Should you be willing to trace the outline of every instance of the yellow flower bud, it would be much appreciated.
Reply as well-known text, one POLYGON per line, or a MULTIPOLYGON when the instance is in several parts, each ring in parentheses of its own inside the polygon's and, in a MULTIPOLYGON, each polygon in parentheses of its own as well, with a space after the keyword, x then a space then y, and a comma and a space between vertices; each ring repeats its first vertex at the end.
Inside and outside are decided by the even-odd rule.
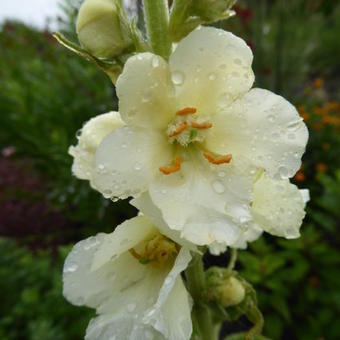
POLYGON ((99 58, 105 58, 109 59, 119 55, 126 49, 132 45, 132 41, 129 34, 129 25, 125 16, 120 9, 120 4, 119 0, 85 0, 80 8, 77 20, 76 27, 79 40, 84 49, 99 58))
POLYGON ((231 277, 226 280, 217 288, 218 290, 222 305, 226 307, 231 306, 237 305, 237 304, 241 303, 245 296, 245 290, 243 286, 236 278, 232 277, 231 277))

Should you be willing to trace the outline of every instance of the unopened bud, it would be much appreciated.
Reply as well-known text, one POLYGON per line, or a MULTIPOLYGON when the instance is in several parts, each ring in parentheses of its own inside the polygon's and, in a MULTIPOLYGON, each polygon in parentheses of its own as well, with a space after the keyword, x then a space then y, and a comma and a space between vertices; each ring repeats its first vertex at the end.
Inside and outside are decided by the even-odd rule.
POLYGON ((104 58, 109 59, 119 55, 133 44, 130 35, 130 30, 128 21, 120 6, 121 5, 119 0, 85 0, 80 8, 77 20, 76 27, 79 40, 84 49, 85 49, 93 55, 99 58, 104 58))
POLYGON ((206 21, 215 21, 216 19, 223 18, 228 12, 235 2, 235 0, 196 0, 192 2, 193 10, 194 13, 199 16, 206 21))
POLYGON ((231 306, 237 305, 237 304, 241 303, 245 296, 245 290, 242 284, 237 279, 233 277, 229 277, 229 278, 225 280, 222 284, 217 287, 218 294, 221 300, 221 304, 226 307, 231 306))

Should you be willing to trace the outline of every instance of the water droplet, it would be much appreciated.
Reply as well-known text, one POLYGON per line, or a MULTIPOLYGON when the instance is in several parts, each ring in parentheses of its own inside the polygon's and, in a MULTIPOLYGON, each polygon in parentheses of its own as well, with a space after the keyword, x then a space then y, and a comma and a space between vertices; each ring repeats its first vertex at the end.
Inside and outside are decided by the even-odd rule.
POLYGON ((82 129, 79 129, 76 133, 76 138, 79 139, 81 137, 82 133, 82 129))
POLYGON ((152 58, 152 66, 155 68, 159 67, 160 61, 159 63, 159 58, 155 56, 152 58))
POLYGON ((287 125, 287 129, 290 131, 294 131, 297 130, 301 123, 301 120, 303 119, 299 119, 299 120, 291 122, 287 125))
POLYGON ((126 148, 127 146, 127 144, 126 143, 122 143, 121 146, 122 148, 126 148))
POLYGON ((219 194, 221 194, 225 192, 225 188, 223 183, 219 180, 215 180, 212 182, 212 186, 215 192, 219 194))
POLYGON ((182 85, 184 81, 185 77, 183 73, 179 71, 174 71, 176 72, 173 72, 171 76, 172 82, 176 85, 182 85))
POLYGON ((292 140, 296 138, 294 137, 296 137, 294 133, 290 133, 287 135, 288 139, 292 140))
POLYGON ((273 115, 268 115, 267 118, 270 123, 273 123, 275 120, 275 116, 273 115))
POLYGON ((224 178, 226 175, 226 173, 222 171, 221 170, 218 174, 218 175, 220 178, 224 178))
POLYGON ((149 92, 145 92, 143 97, 142 98, 142 102, 146 103, 149 102, 150 102, 151 98, 151 94, 149 92))
POLYGON ((162 189, 161 192, 161 193, 165 195, 166 193, 167 195, 167 190, 166 189, 162 189))
POLYGON ((112 191, 109 189, 105 189, 103 192, 103 196, 106 198, 110 198, 112 195, 112 191))
POLYGON ((298 159, 300 156, 301 155, 297 152, 294 153, 294 158, 298 159))
POLYGON ((239 77, 240 76, 238 72, 232 72, 232 76, 235 77, 239 77))
POLYGON ((238 65, 241 65, 242 63, 241 59, 237 58, 235 60, 234 58, 234 63, 238 65))
POLYGON ((75 263, 68 263, 68 265, 64 268, 64 272, 67 273, 72 273, 76 271, 78 269, 78 265, 75 263))
POLYGON ((216 74, 215 73, 211 73, 210 75, 209 73, 208 79, 212 81, 216 79, 216 74))
POLYGON ((141 164, 137 162, 136 164, 135 162, 134 169, 134 170, 138 171, 141 170, 142 166, 141 164))
POLYGON ((135 310, 136 306, 136 304, 134 303, 130 303, 132 304, 128 304, 127 307, 128 311, 131 312, 135 310))
POLYGON ((282 179, 286 179, 289 178, 288 171, 288 169, 284 166, 280 166, 279 169, 279 174, 282 179))

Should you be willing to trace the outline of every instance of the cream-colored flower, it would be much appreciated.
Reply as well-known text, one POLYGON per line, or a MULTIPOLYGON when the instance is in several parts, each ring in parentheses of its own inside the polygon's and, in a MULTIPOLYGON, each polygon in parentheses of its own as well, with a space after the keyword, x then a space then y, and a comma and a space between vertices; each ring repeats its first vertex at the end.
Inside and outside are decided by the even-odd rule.
POLYGON ((273 235, 283 237, 290 239, 296 238, 300 236, 299 230, 305 215, 305 208, 306 204, 309 200, 309 190, 300 190, 286 179, 282 180, 276 180, 272 179, 264 173, 254 184, 254 198, 252 206, 253 222, 249 229, 261 229, 273 235))
POLYGON ((191 301, 180 275, 186 268, 191 259, 190 250, 173 241, 162 233, 145 216, 138 216, 123 223, 111 234, 100 234, 77 243, 65 261, 63 279, 64 287, 63 292, 65 297, 72 303, 76 305, 85 305, 96 309, 98 316, 91 321, 87 329, 86 339, 126 339, 133 340, 162 339, 181 340, 190 339, 192 330, 191 315, 191 301))
POLYGON ((122 127, 124 124, 118 112, 111 112, 99 115, 89 120, 79 132, 78 141, 78 145, 69 147, 69 153, 74 159, 72 167, 72 171, 79 179, 89 180, 92 185, 92 179, 94 168, 94 160, 95 152, 105 136, 106 136, 117 128, 122 127))
POLYGON ((253 57, 251 51, 244 41, 230 33, 218 29, 205 27, 193 32, 180 42, 171 56, 168 63, 160 57, 149 53, 142 53, 130 58, 117 82, 120 115, 126 126, 116 129, 104 138, 96 153, 92 184, 104 194, 122 198, 139 195, 148 191, 153 202, 160 209, 167 224, 191 242, 201 245, 237 246, 242 239, 255 239, 260 232, 245 237, 244 227, 254 218, 251 206, 253 201, 254 177, 259 169, 264 170, 271 178, 282 179, 292 177, 300 166, 308 135, 306 127, 295 108, 283 98, 268 91, 260 89, 250 89, 254 80, 251 64, 253 57))

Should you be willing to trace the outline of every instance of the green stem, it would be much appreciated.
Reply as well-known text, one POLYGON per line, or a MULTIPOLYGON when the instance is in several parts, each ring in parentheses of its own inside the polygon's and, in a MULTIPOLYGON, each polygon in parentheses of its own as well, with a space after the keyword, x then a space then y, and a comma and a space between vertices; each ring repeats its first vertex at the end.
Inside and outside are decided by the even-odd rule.
POLYGON ((237 258, 237 249, 235 248, 230 248, 230 258, 229 263, 227 269, 232 270, 234 268, 237 258))
POLYGON ((194 301, 194 304, 192 312, 192 316, 194 327, 194 333, 199 336, 200 340, 213 340, 217 339, 217 334, 216 329, 213 324, 212 317, 211 313, 208 306, 203 303, 202 298, 202 294, 205 289, 205 276, 202 258, 202 256, 198 254, 194 254, 193 259, 185 273, 187 280, 187 286, 190 293, 194 301))
POLYGON ((148 36, 149 42, 154 53, 158 54, 166 59, 169 57, 171 50, 171 43, 169 37, 169 17, 168 0, 143 0, 144 13, 148 36))

